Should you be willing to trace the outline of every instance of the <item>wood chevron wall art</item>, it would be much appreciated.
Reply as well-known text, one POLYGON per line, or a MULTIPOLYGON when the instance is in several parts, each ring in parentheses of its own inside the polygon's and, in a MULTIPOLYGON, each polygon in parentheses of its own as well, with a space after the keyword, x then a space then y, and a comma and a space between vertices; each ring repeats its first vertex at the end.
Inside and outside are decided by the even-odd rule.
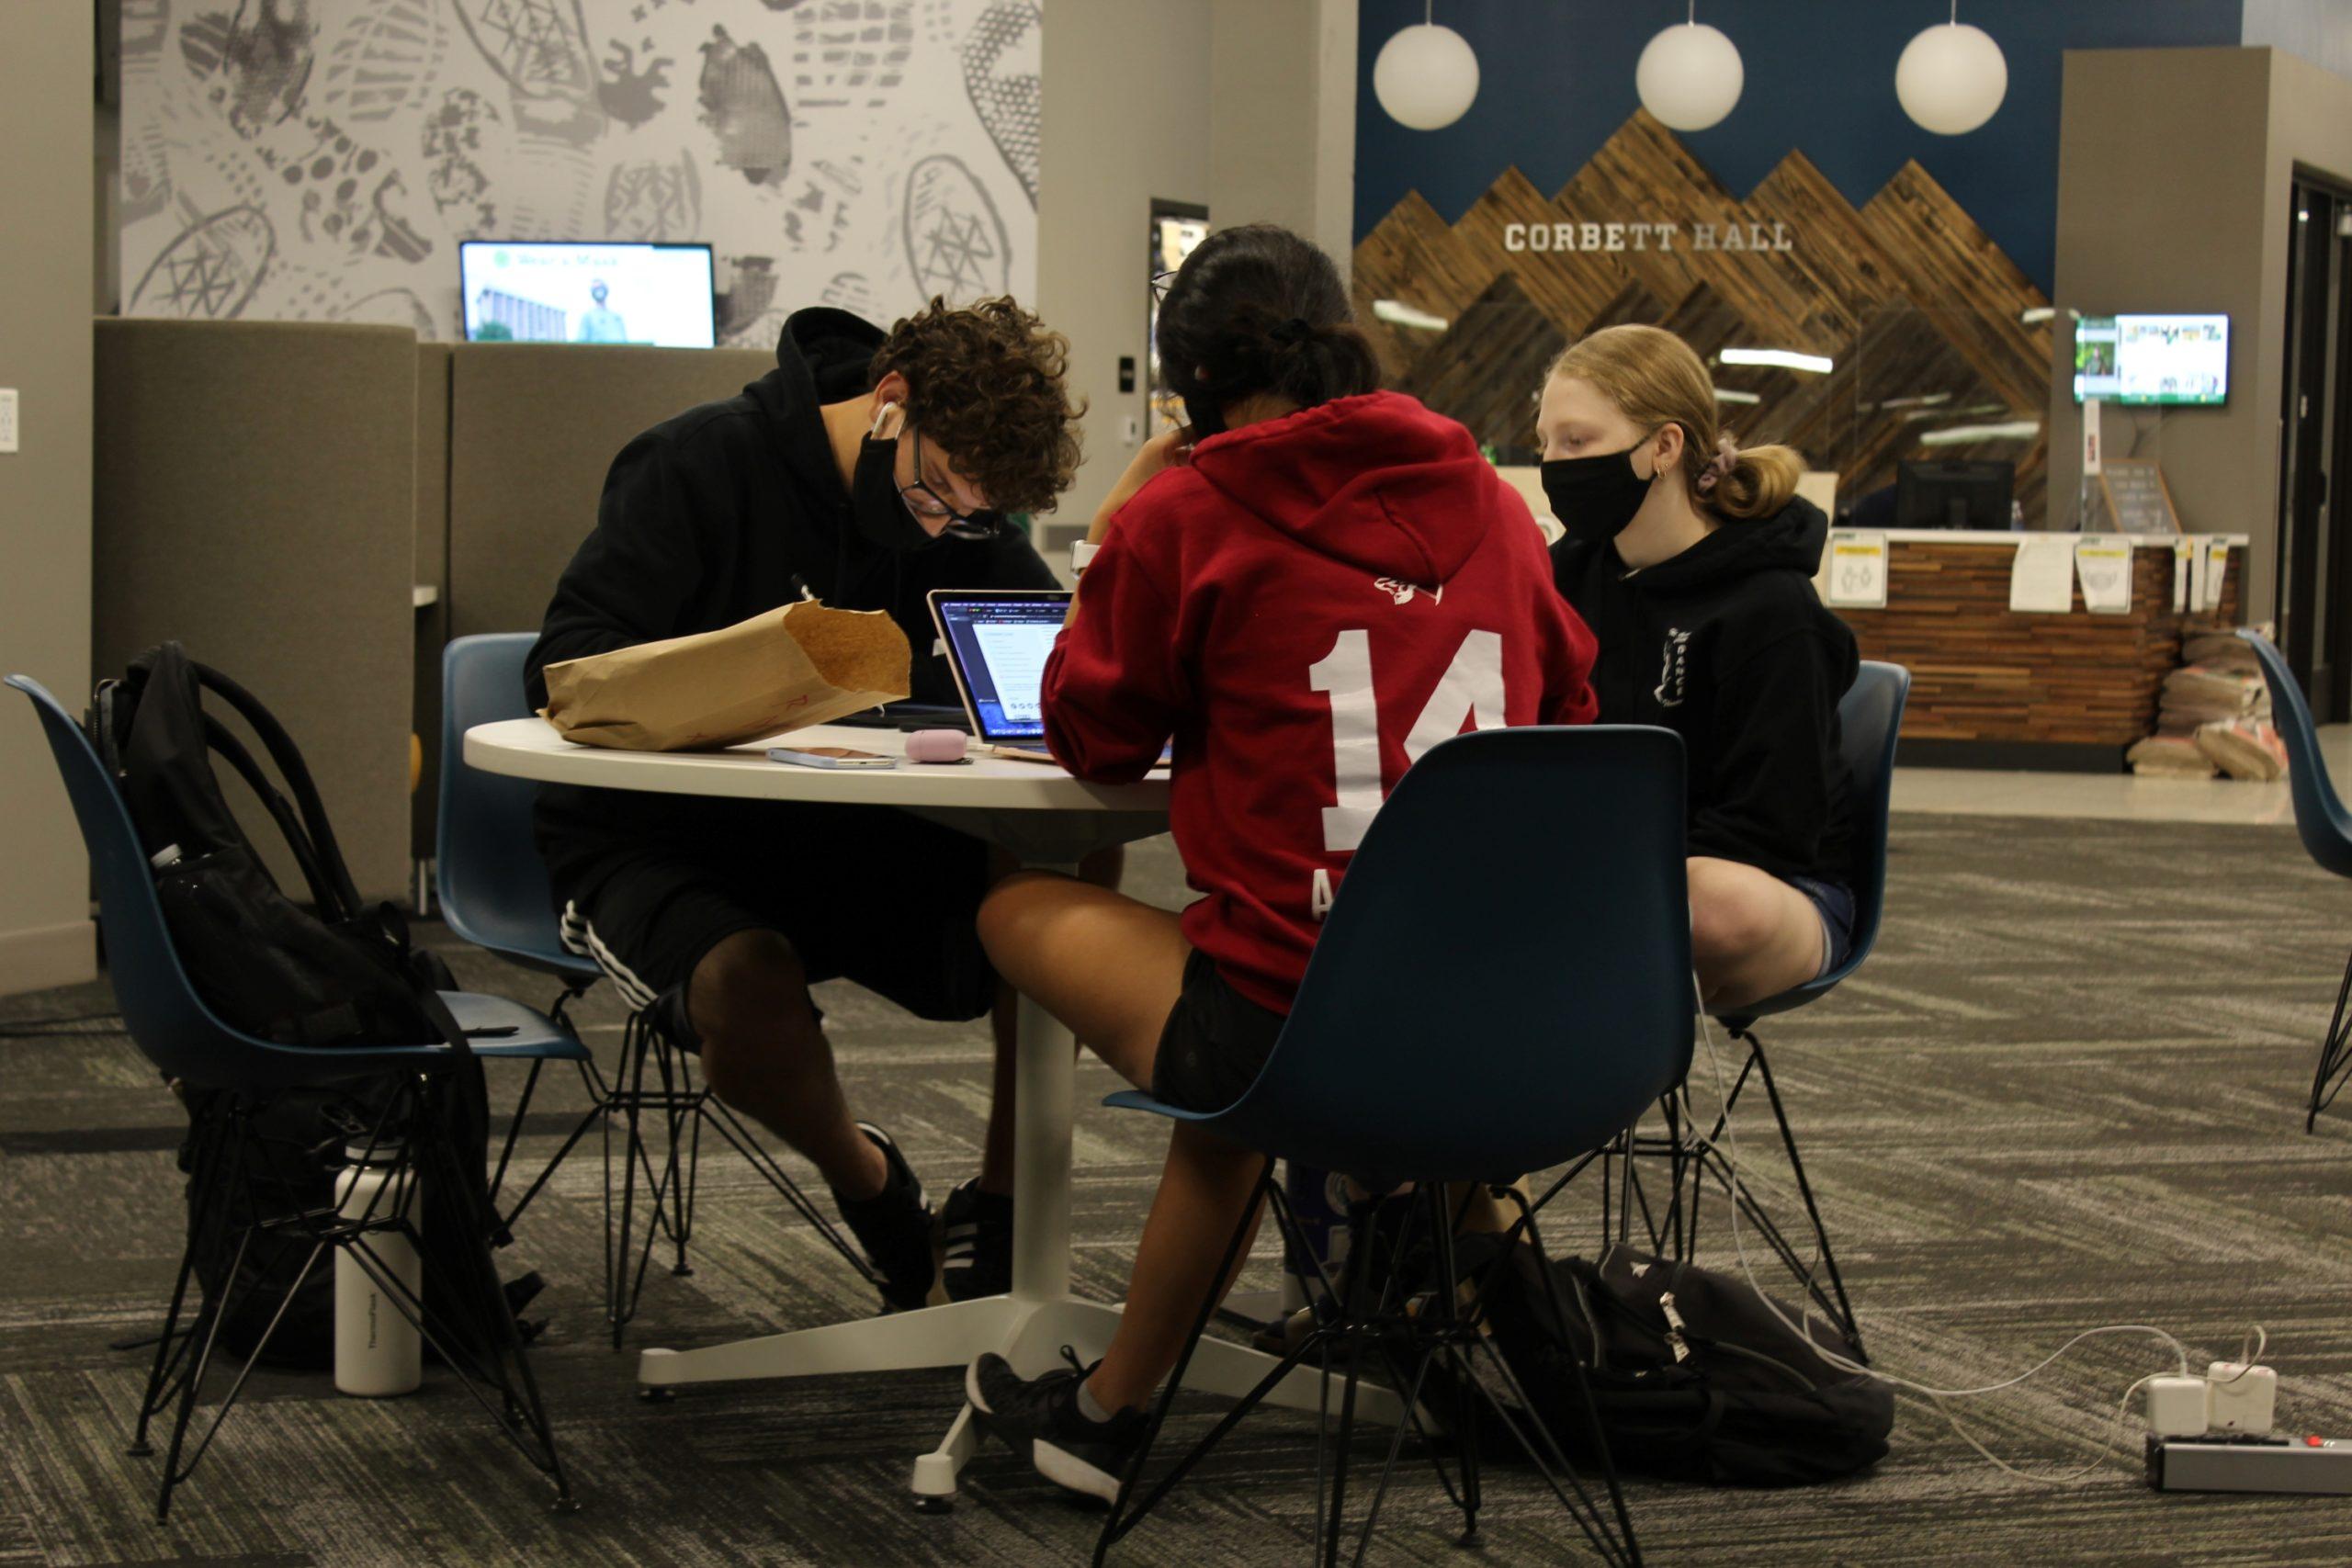
POLYGON ((1566 344, 1601 326, 1640 321, 1677 331, 1708 360, 1724 400, 1725 425, 1745 444, 1782 441, 1803 451, 1813 468, 1838 471, 1841 503, 1894 482, 1896 462, 1912 457, 1993 457, 2016 463, 2018 497, 2030 524, 2042 520, 2047 453, 2043 423, 2053 359, 2046 298, 1917 163, 1906 163, 1867 204, 1854 208, 1801 152, 1792 152, 1743 199, 1733 196, 1661 123, 1638 109, 1557 193, 1546 197, 1513 166, 1450 226, 1416 193, 1400 201, 1355 247, 1353 282, 1358 314, 1376 341, 1393 383, 1464 423, 1501 453, 1527 456, 1534 397, 1547 362, 1566 344), (1826 374, 1717 362, 1724 347, 1788 349, 1829 360, 1826 374), (1417 310, 1448 323, 1441 329, 1408 324, 1417 310), (1410 310, 1377 312, 1376 301, 1396 301, 1410 310))

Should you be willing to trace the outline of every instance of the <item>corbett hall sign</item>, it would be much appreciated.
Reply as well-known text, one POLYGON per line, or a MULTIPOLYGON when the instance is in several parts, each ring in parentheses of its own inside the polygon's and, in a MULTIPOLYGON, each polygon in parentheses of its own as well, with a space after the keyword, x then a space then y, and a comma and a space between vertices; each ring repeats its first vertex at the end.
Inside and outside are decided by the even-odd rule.
POLYGON ((1510 222, 1503 226, 1503 249, 1511 253, 1674 251, 1684 238, 1690 252, 1790 252, 1796 246, 1787 223, 1697 223, 1599 221, 1558 221, 1550 223, 1510 222))

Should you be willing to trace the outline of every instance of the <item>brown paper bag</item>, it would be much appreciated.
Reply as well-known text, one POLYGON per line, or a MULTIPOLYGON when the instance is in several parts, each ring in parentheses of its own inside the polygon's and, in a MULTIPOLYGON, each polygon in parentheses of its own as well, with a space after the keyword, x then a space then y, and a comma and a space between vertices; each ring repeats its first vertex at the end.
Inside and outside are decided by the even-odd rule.
POLYGON ((566 739, 587 745, 647 751, 713 749, 821 723, 909 695, 911 653, 904 633, 886 612, 843 612, 804 600, 718 630, 658 641, 547 666, 548 702, 543 714, 566 739))

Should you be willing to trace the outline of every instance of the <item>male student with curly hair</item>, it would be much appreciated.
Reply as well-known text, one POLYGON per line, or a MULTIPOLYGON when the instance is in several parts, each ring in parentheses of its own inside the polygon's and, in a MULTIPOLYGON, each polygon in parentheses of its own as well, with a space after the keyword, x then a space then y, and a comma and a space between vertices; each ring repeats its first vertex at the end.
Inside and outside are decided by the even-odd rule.
MULTIPOLYGON (((803 310, 786 321, 775 368, 733 398, 688 410, 631 440, 610 468, 595 525, 560 580, 526 667, 531 701, 545 705, 544 668, 566 660, 725 626, 808 595, 840 609, 888 611, 916 649, 912 694, 924 701, 956 700, 926 609, 930 589, 1052 589, 1056 579, 1003 513, 1050 509, 1078 466, 1077 417, 1063 386, 1068 344, 1009 299, 955 308, 938 299, 886 333, 838 309, 803 310)), ((887 1308, 920 1306, 933 1282, 931 1207, 907 1159, 880 1128, 852 1117, 808 986, 844 976, 925 1019, 967 1021, 992 1010, 1001 988, 975 936, 975 913, 996 869, 983 842, 902 813, 809 803, 754 802, 548 786, 541 791, 536 833, 565 909, 565 942, 599 961, 633 1002, 670 996, 673 1026, 693 1036, 709 1088, 817 1164, 846 1222, 882 1274, 887 1308)), ((1011 1246, 1011 1012, 997 1007, 997 1095, 982 1170, 948 1197, 948 1293, 963 1299, 1009 1289, 1011 1246)))

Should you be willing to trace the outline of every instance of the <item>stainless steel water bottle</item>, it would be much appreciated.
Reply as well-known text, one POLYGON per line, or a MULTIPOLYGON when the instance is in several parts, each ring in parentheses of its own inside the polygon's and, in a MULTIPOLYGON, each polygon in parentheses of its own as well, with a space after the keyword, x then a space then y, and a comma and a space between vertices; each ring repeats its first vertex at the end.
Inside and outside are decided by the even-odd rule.
MULTIPOLYGON (((337 1248, 335 1259, 335 1384, 342 1393, 381 1398, 413 1392, 421 1383, 421 1335, 399 1303, 348 1248, 337 1248)), ((379 1144, 371 1151, 365 1145, 346 1146, 346 1168, 336 1180, 337 1213, 348 1219, 386 1220, 404 1215, 412 1226, 421 1225, 422 1210, 414 1171, 400 1163, 402 1150, 397 1144, 379 1144)), ((410 1307, 422 1297, 422 1259, 407 1235, 389 1229, 366 1232, 367 1245, 383 1269, 404 1289, 410 1307)))

